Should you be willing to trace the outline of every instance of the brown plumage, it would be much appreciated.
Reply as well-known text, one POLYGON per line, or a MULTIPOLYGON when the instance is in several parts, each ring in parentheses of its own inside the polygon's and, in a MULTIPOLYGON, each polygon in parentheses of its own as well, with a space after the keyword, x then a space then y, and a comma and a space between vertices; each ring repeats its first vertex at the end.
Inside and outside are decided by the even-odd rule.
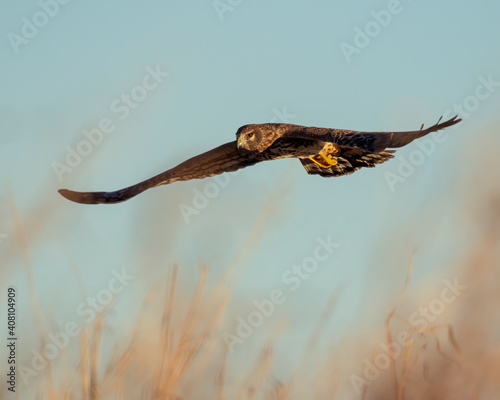
POLYGON ((361 132, 357 131, 310 127, 290 124, 254 124, 242 126, 236 133, 237 141, 230 142, 187 160, 173 168, 144 181, 126 188, 112 192, 77 192, 64 189, 59 190, 60 194, 71 201, 87 204, 118 203, 129 199, 150 188, 175 182, 203 178, 237 170, 264 161, 286 158, 298 158, 308 173, 328 177, 350 174, 363 167, 372 167, 393 157, 394 150, 387 149, 402 147, 414 140, 428 134, 453 125, 461 121, 457 116, 440 124, 441 119, 434 125, 429 128, 405 132, 361 132))

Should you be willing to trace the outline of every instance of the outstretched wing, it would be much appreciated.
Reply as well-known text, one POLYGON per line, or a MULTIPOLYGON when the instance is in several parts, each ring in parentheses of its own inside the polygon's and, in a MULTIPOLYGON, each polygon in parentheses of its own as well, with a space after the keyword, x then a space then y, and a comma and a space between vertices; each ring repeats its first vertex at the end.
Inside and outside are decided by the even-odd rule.
POLYGON ((77 192, 64 189, 59 190, 59 193, 66 198, 77 203, 88 204, 116 203, 125 201, 150 188, 175 182, 203 178, 237 170, 249 166, 253 165, 261 161, 241 155, 238 151, 237 146, 237 142, 233 141, 225 144, 187 160, 173 168, 144 181, 123 189, 111 192, 77 192))
POLYGON ((459 123, 462 120, 456 116, 441 124, 441 117, 435 125, 423 130, 423 124, 420 130, 416 131, 394 132, 366 132, 336 129, 307 127, 292 127, 282 136, 289 138, 295 137, 305 139, 312 139, 335 143, 342 146, 357 147, 372 153, 377 153, 389 148, 398 148, 406 145, 416 139, 431 133, 459 123))
POLYGON ((347 133, 339 136, 337 144, 341 145, 358 147, 371 152, 379 152, 389 148, 397 148, 405 146, 414 140, 428 134, 448 127, 458 123, 462 120, 456 116, 440 124, 442 116, 436 124, 426 129, 423 129, 423 124, 420 130, 416 131, 398 132, 357 132, 347 133))

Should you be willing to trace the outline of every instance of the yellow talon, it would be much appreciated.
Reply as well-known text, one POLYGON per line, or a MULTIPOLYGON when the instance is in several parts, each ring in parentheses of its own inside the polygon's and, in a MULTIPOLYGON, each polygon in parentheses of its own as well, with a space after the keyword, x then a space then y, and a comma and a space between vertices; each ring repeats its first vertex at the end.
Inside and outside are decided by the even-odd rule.
POLYGON ((324 159, 329 166, 333 166, 337 164, 338 163, 336 159, 335 160, 331 154, 325 154, 322 152, 320 152, 320 156, 324 159))
POLYGON ((333 156, 329 154, 324 154, 323 150, 314 157, 311 157, 310 160, 312 161, 322 168, 328 168, 337 164, 338 164, 337 160, 333 158, 333 156), (316 160, 316 156, 317 158, 319 156, 326 163, 321 163, 320 160, 316 160))

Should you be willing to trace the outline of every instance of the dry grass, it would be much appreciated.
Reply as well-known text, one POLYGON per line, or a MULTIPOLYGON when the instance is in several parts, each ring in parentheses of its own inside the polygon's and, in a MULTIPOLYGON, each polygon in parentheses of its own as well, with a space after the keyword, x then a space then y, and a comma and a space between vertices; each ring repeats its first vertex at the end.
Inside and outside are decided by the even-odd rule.
MULTIPOLYGON (((254 360, 242 350, 241 366, 228 366, 227 347, 222 338, 227 306, 232 290, 225 280, 211 288, 207 287, 209 269, 201 264, 197 286, 189 296, 178 287, 178 268, 171 268, 161 296, 153 292, 146 296, 140 313, 131 330, 116 338, 113 352, 105 361, 102 356, 103 334, 106 323, 106 313, 100 314, 80 336, 78 365, 67 365, 67 375, 54 379, 52 365, 46 368, 37 390, 40 399, 227 399, 256 399, 343 398, 349 374, 356 373, 362 376, 362 356, 353 349, 352 355, 359 360, 357 371, 344 368, 341 359, 333 357, 324 362, 318 362, 315 370, 304 370, 308 356, 319 343, 326 323, 331 318, 339 293, 333 295, 311 337, 295 370, 285 382, 274 379, 274 344, 286 327, 279 324, 254 360)), ((455 272, 468 282, 468 290, 453 307, 451 324, 439 323, 420 330, 408 325, 406 311, 399 309, 406 296, 411 274, 411 261, 406 281, 394 306, 388 311, 385 323, 385 339, 388 345, 394 341, 398 332, 405 328, 412 334, 400 356, 392 355, 390 366, 359 395, 351 389, 351 398, 395 400, 432 399, 490 399, 500 392, 500 346, 495 308, 500 299, 497 288, 499 269, 500 220, 490 218, 490 226, 469 252, 463 264, 455 272)), ((29 255, 20 221, 16 220, 18 238, 24 251, 28 277, 32 278, 29 255)), ((41 318, 32 281, 32 305, 35 315, 41 318)), ((46 343, 45 333, 39 321, 40 348, 46 343)), ((333 355, 337 349, 331 348, 328 352, 333 355)), ((266 218, 266 210, 261 217, 266 218)), ((363 340, 363 332, 358 335, 363 340)))

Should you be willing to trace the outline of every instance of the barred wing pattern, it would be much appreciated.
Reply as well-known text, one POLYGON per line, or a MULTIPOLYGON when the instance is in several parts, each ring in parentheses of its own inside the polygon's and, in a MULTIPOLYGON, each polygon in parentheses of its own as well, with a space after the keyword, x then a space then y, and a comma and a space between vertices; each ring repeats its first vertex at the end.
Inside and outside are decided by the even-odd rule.
POLYGON ((377 153, 371 153, 358 148, 340 146, 340 153, 333 158, 337 161, 337 164, 324 169, 309 159, 304 158, 300 160, 307 173, 311 175, 319 175, 323 177, 332 177, 352 174, 353 173, 363 167, 374 167, 394 157, 393 154, 396 150, 388 150, 377 153))
POLYGON ((406 145, 416 139, 431 133, 459 123, 462 120, 456 116, 442 123, 440 118, 436 124, 426 129, 423 129, 423 124, 420 130, 416 131, 394 132, 365 132, 348 130, 310 127, 298 127, 298 129, 292 129, 284 133, 283 138, 297 138, 318 140, 335 143, 342 146, 357 147, 372 153, 377 153, 389 148, 398 148, 406 145))

